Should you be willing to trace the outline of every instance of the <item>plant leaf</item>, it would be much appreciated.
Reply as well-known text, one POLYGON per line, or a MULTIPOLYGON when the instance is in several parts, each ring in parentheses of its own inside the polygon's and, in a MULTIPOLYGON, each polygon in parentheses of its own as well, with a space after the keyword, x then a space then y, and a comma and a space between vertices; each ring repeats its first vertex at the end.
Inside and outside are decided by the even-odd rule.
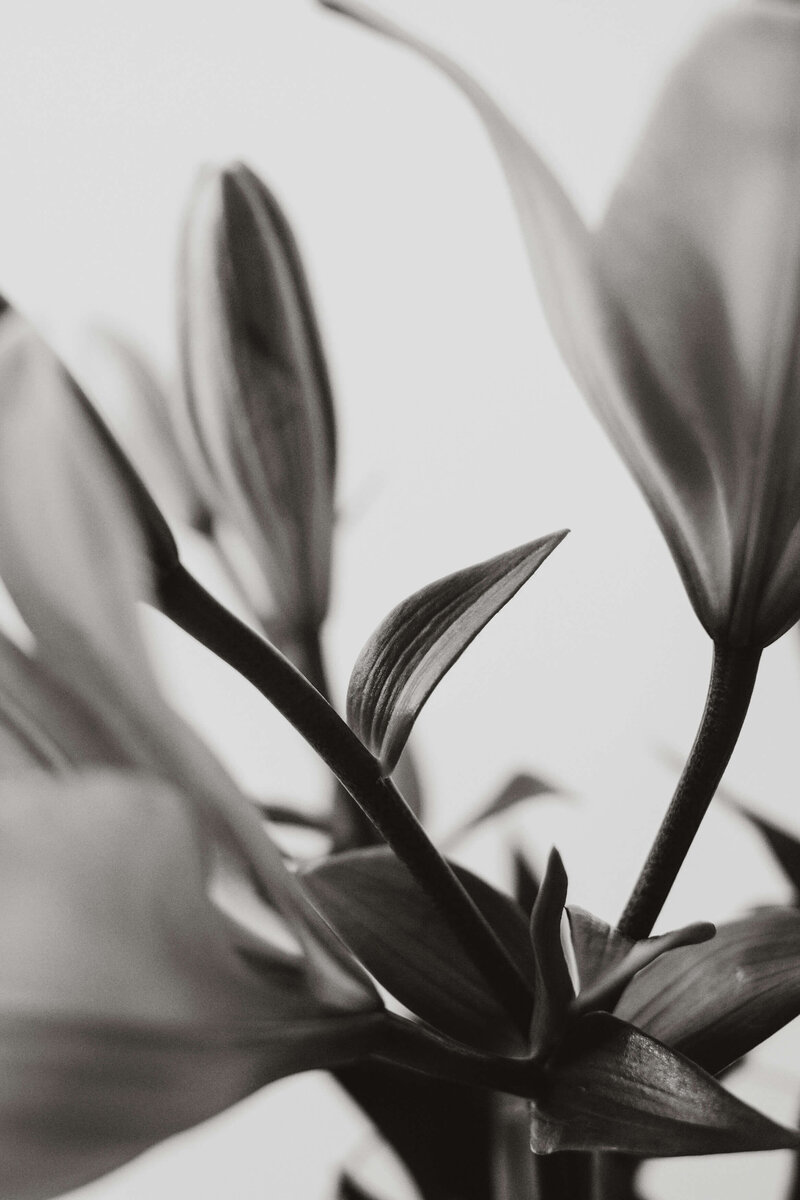
POLYGON ((530 929, 535 965, 535 999, 530 1034, 530 1054, 536 1059, 544 1058, 558 1041, 566 1023, 570 1005, 575 995, 561 939, 561 929, 568 884, 567 877, 560 855, 554 848, 550 855, 545 874, 530 918, 530 929))
POLYGON ((573 1012, 586 1012, 595 1009, 611 1010, 634 975, 665 953, 676 948, 709 940, 714 937, 716 930, 714 924, 697 922, 659 936, 633 941, 583 910, 576 909, 569 912, 570 926, 581 983, 579 994, 573 1007, 573 1012))
POLYGON ((781 1127, 731 1095, 700 1067, 628 1024, 606 1014, 594 1013, 577 1019, 553 1061, 540 1096, 531 1105, 532 1148, 536 1152, 611 1150, 648 1157, 695 1155, 798 1147, 800 1136, 794 1131, 781 1127))
MULTIPOLYGON (((404 865, 387 848, 373 848, 336 855, 301 873, 302 881, 321 912, 363 964, 399 1001, 438 1029, 472 1045, 494 1050, 521 1045, 519 1034, 474 965, 452 935, 449 927, 404 865)), ((465 869, 452 864, 459 878, 521 970, 532 980, 533 968, 525 918, 514 902, 465 869)))
POLYGON ((800 912, 790 908, 761 909, 739 921, 721 925, 712 941, 670 952, 639 973, 628 986, 616 1008, 616 1014, 693 1059, 715 1075, 800 1014, 800 912))
POLYGON ((796 898, 800 900, 800 839, 761 816, 740 802, 726 797, 728 804, 746 818, 764 840, 793 890, 796 898))
POLYGON ((348 689, 347 710, 349 723, 378 758, 386 776, 392 772, 419 712, 435 687, 489 620, 503 607, 539 567, 565 536, 565 531, 535 541, 444 578, 415 593, 392 610, 363 648, 354 667, 348 689))

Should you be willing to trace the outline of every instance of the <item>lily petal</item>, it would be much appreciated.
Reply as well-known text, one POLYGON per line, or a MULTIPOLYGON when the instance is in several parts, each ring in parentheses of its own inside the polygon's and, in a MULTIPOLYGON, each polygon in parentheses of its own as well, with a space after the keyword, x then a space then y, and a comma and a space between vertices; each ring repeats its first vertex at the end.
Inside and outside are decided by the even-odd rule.
POLYGON ((206 1118, 280 1075, 343 1062, 368 1051, 378 1026, 375 1015, 355 1017, 320 1002, 307 987, 302 957, 266 956, 259 961, 239 954, 227 924, 208 899, 210 851, 182 796, 160 781, 95 771, 62 781, 36 773, 6 785, 0 804, 0 1069, 0 1192, 11 1200, 51 1196, 112 1169, 157 1141, 206 1118))

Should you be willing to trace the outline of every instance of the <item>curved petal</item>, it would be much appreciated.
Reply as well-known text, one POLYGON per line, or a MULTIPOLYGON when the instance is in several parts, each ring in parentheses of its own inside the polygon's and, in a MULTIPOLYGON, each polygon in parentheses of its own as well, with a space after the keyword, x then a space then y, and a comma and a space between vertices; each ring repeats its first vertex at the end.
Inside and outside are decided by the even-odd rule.
MULTIPOLYGON (((682 423, 695 429, 727 514, 730 563, 716 563, 713 584, 718 600, 716 635, 734 644, 770 642, 800 615, 800 588, 797 584, 798 546, 792 545, 793 578, 783 580, 782 593, 765 603, 766 590, 800 516, 800 373, 800 221, 796 201, 800 169, 800 119, 788 99, 800 86, 800 13, 794 5, 744 5, 716 22, 671 77, 595 240, 603 275, 631 323, 671 410, 682 423)), ((660 449, 664 465, 689 499, 692 487, 677 444, 660 449)), ((691 516, 710 562, 718 525, 699 509, 691 516)), ((655 441, 660 431, 655 408, 641 413, 655 441)))
POLYGON ((278 1076, 345 1061, 368 1050, 376 1031, 375 1016, 349 1017, 323 1005, 306 986, 303 959, 265 952, 259 959, 239 952, 229 927, 207 897, 212 858, 181 796, 161 782, 97 771, 64 781, 33 774, 6 786, 0 805, 0 1118, 0 1193, 11 1200, 50 1196, 104 1173, 161 1139, 206 1118, 278 1076))
POLYGON ((252 872, 262 894, 282 912, 302 940, 318 987, 355 1009, 376 1006, 376 993, 363 973, 319 917, 255 814, 212 755, 170 709, 157 690, 136 620, 135 601, 150 592, 149 565, 113 455, 83 408, 76 403, 45 355, 30 354, 30 333, 24 326, 1 360, 7 372, 0 402, 0 573, 35 639, 40 663, 69 693, 76 693, 102 732, 124 751, 125 760, 173 782, 191 798, 219 839, 234 843, 243 869, 252 872), (46 368, 42 376, 31 375, 43 360, 46 368))

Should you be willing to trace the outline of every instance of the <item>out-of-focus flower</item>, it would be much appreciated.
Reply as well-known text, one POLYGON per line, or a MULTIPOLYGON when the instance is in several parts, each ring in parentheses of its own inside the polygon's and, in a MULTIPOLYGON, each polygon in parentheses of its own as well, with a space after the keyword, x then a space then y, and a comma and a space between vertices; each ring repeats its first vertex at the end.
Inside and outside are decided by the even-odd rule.
POLYGON ((198 1122, 280 1075, 351 1060, 369 1052, 383 1020, 381 1003, 367 976, 314 909, 301 883, 289 872, 253 808, 207 750, 164 702, 149 671, 133 605, 148 589, 148 566, 114 464, 70 388, 24 386, 29 339, 7 337, 0 358, 0 573, 35 640, 35 656, 0 644, 0 900, 0 1192, 11 1200, 52 1196, 113 1168, 159 1140, 198 1122))
POLYGON ((599 228, 590 232, 534 148, 474 79, 444 55, 352 0, 322 1, 409 45, 444 71, 468 95, 483 119, 510 184, 542 299, 564 357, 644 492, 677 563, 694 608, 710 636, 720 645, 764 647, 800 618, 800 376, 798 372, 800 235, 796 182, 800 168, 800 119, 792 98, 800 86, 800 8, 787 0, 744 5, 718 19, 673 74, 599 228))
POLYGON ((237 164, 222 170, 207 169, 198 180, 187 217, 180 274, 180 328, 183 389, 175 419, 180 438, 215 511, 227 515, 243 533, 266 579, 273 600, 272 626, 290 642, 316 633, 328 610, 335 464, 334 412, 329 379, 310 296, 292 231, 272 194, 246 166, 237 164))

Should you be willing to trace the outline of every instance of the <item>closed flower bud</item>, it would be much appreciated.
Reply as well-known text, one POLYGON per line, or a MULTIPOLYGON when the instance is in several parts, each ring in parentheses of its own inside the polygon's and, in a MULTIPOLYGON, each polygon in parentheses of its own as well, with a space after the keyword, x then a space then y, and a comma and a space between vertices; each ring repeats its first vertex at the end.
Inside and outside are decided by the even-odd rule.
POLYGON ((181 349, 184 388, 176 423, 189 461, 193 462, 214 509, 231 519, 244 534, 267 582, 274 606, 273 620, 291 636, 318 629, 328 609, 335 461, 335 441, 332 396, 317 327, 296 245, 286 219, 264 184, 245 166, 237 164, 224 170, 207 170, 198 181, 189 209, 181 265, 181 349))

